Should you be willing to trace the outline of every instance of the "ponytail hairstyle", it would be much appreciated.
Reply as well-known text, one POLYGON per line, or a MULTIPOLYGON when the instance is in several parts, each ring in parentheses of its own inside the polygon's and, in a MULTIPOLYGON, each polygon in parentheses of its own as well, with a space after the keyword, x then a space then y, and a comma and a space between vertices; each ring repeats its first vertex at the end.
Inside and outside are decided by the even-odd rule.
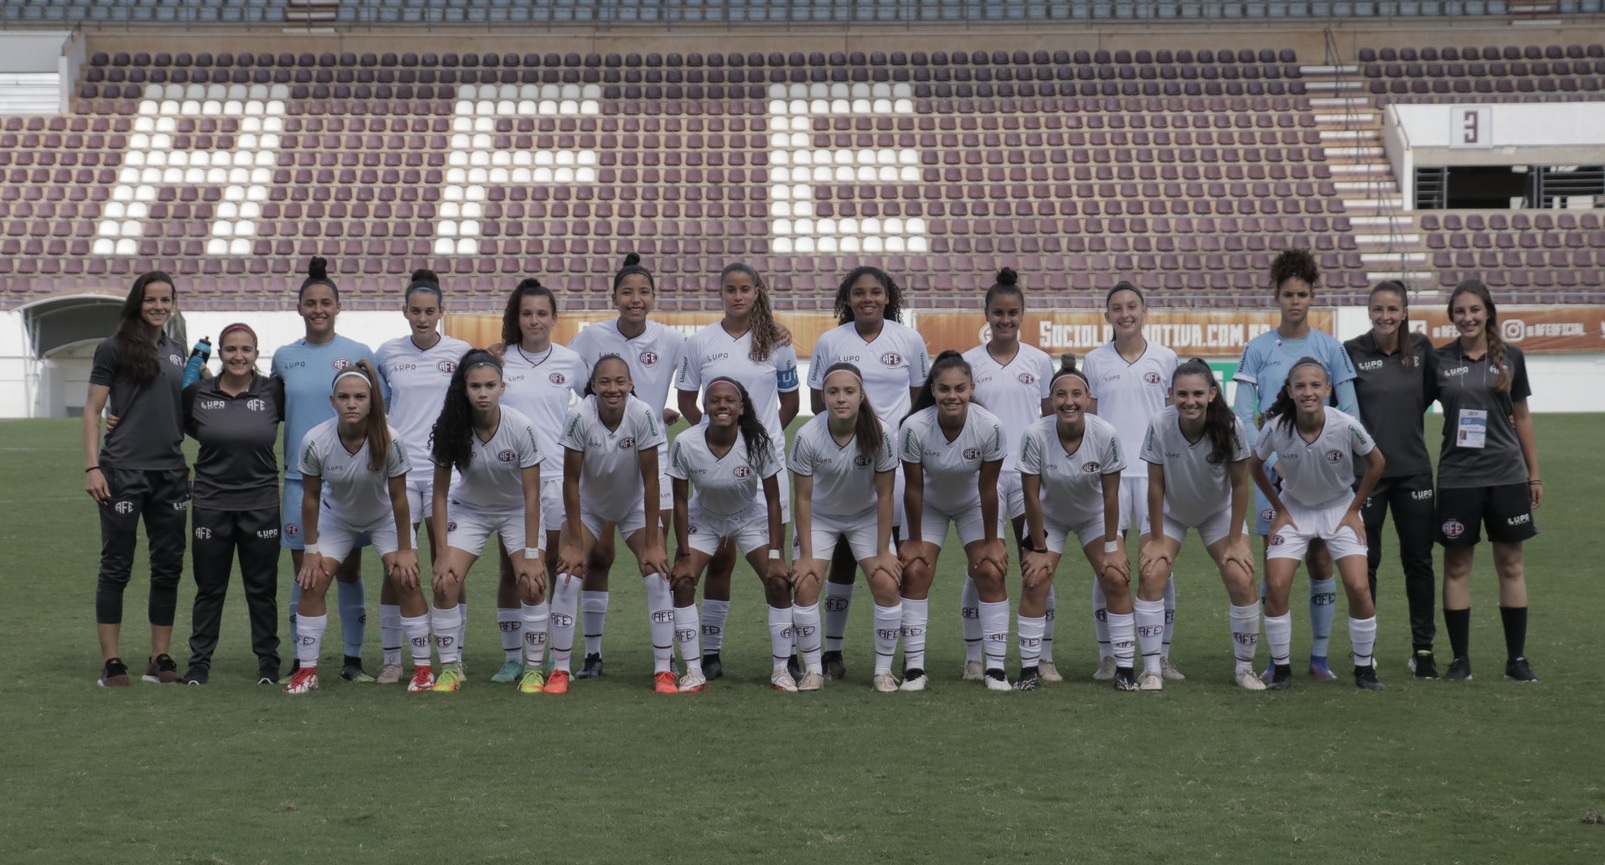
POLYGON ((439 276, 433 271, 426 268, 420 268, 412 273, 408 286, 404 294, 404 301, 410 298, 413 293, 420 291, 433 293, 437 298, 437 303, 443 304, 443 295, 439 276))
POLYGON ((1458 284, 1452 292, 1447 305, 1451 321, 1453 321, 1453 310, 1456 299, 1465 294, 1470 294, 1481 300, 1487 311, 1487 320, 1484 327, 1484 333, 1487 344, 1487 358, 1489 363, 1497 372, 1492 388, 1497 391, 1507 391, 1511 386, 1511 375, 1506 363, 1507 354, 1506 345, 1501 334, 1496 307, 1489 291, 1483 281, 1468 279, 1458 284))
POLYGON ((753 401, 744 386, 733 378, 721 376, 710 380, 705 387, 704 394, 715 384, 726 383, 733 385, 737 390, 742 406, 736 422, 738 432, 745 438, 746 453, 749 463, 756 467, 762 454, 772 452, 773 443, 762 422, 758 419, 753 401))
POLYGON ((1311 356, 1305 356, 1298 359, 1290 368, 1274 402, 1264 414, 1267 421, 1274 419, 1284 433, 1292 430, 1295 422, 1296 408, 1290 393, 1290 383, 1293 375, 1300 367, 1313 366, 1319 368, 1330 384, 1330 376, 1323 362, 1311 356))
POLYGON ((366 381, 370 392, 370 408, 365 423, 364 434, 369 451, 369 471, 379 471, 383 469, 389 451, 393 444, 386 417, 384 402, 377 372, 368 360, 362 359, 352 366, 338 372, 331 383, 331 396, 337 388, 340 381, 346 378, 360 378, 366 381))
POLYGON ((1050 381, 1050 393, 1059 378, 1068 375, 1074 376, 1082 380, 1089 393, 1091 392, 1090 382, 1084 373, 1077 366, 1077 356, 1073 353, 1067 352, 1060 356, 1060 366, 1050 381))
POLYGON ((452 375, 439 414, 430 434, 430 449, 432 458, 437 465, 453 465, 460 473, 468 470, 472 456, 472 406, 467 393, 467 374, 475 368, 487 366, 494 368, 500 377, 502 369, 501 362, 491 352, 481 349, 471 349, 462 355, 452 375))
POLYGON ((1233 452, 1233 431, 1236 418, 1227 403, 1210 366, 1203 359, 1194 357, 1179 365, 1172 376, 1172 386, 1182 376, 1196 376, 1205 379, 1207 389, 1214 389, 1216 393, 1206 406, 1204 417, 1204 431, 1210 442, 1210 452, 1206 460, 1213 465, 1225 465, 1230 462, 1233 452))
POLYGON ((632 396, 634 392, 633 385, 633 373, 630 372, 628 364, 622 356, 616 353, 607 353, 599 356, 591 368, 582 396, 594 396, 595 392, 593 384, 596 373, 604 362, 614 360, 624 364, 627 372, 632 378, 632 396))
POLYGON ((835 301, 834 308, 840 324, 845 324, 854 321, 854 315, 850 301, 850 294, 853 284, 861 277, 867 275, 872 276, 882 285, 887 297, 884 313, 885 319, 901 322, 901 314, 902 294, 901 290, 888 274, 879 268, 865 265, 853 269, 840 284, 835 301))
POLYGON ((1399 325, 1398 342, 1402 366, 1406 369, 1414 369, 1417 365, 1415 354, 1409 341, 1408 291, 1402 283, 1394 280, 1384 280, 1373 287, 1368 296, 1368 305, 1373 302, 1379 293, 1393 293, 1398 295, 1404 313, 1399 325))
POLYGON ((327 264, 326 259, 319 257, 313 257, 308 263, 307 276, 298 289, 298 303, 309 288, 319 285, 327 285, 331 290, 337 303, 339 299, 339 291, 337 285, 327 276, 327 264))
POLYGON ((176 308, 176 288, 170 275, 161 271, 148 271, 135 279, 119 311, 117 354, 119 368, 127 373, 137 384, 148 384, 161 374, 150 326, 145 322, 142 313, 147 287, 153 284, 164 284, 172 288, 176 308))
POLYGON ((940 374, 950 369, 959 369, 973 381, 973 371, 970 364, 965 360, 960 352, 952 349, 947 349, 938 354, 932 364, 925 381, 905 418, 935 404, 934 383, 940 374))
POLYGON ((510 347, 518 345, 523 341, 520 320, 522 301, 528 297, 545 297, 550 304, 554 321, 559 311, 559 305, 554 293, 543 285, 537 278, 530 277, 520 281, 509 297, 502 318, 501 339, 504 345, 510 347))
POLYGON ((1018 273, 1010 267, 1002 267, 995 276, 995 282, 987 289, 983 304, 983 311, 989 311, 995 298, 1004 295, 1011 295, 1020 299, 1023 308, 1025 304, 1023 291, 1018 284, 1018 273))
POLYGON ((860 456, 872 464, 879 458, 884 444, 881 425, 870 401, 870 397, 864 387, 862 373, 856 365, 848 362, 837 362, 828 367, 821 381, 823 383, 835 372, 845 372, 851 374, 857 381, 861 396, 861 401, 854 425, 856 447, 860 456))
POLYGON ((655 293, 656 288, 654 279, 650 271, 640 264, 641 258, 637 253, 631 252, 625 256, 623 265, 614 275, 612 285, 612 292, 616 294, 623 279, 630 274, 642 274, 647 278, 649 285, 655 293))
POLYGON ((1287 249, 1280 253, 1273 261, 1270 269, 1271 285, 1273 289, 1273 295, 1278 292, 1283 282, 1295 278, 1303 280, 1314 290, 1319 280, 1319 270, 1312 254, 1304 249, 1287 249))
POLYGON ((721 293, 725 279, 737 272, 747 275, 754 283, 756 295, 752 308, 750 321, 751 345, 748 358, 755 362, 763 362, 769 359, 774 348, 779 342, 779 330, 774 319, 769 289, 755 268, 748 264, 738 262, 726 265, 720 273, 720 287, 721 293))

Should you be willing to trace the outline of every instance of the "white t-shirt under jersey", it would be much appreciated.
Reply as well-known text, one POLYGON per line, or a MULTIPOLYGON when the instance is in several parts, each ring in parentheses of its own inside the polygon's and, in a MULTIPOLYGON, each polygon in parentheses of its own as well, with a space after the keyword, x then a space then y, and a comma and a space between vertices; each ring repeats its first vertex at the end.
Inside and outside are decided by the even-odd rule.
POLYGON ((1005 438, 1001 420, 984 408, 973 403, 968 406, 964 426, 950 442, 938 421, 938 407, 931 406, 908 417, 901 430, 900 458, 903 462, 920 464, 925 474, 923 501, 927 508, 935 508, 949 515, 957 515, 980 506, 978 478, 982 462, 1001 461, 1005 458, 1005 438))
MULTIPOLYGON (((1230 505, 1231 489, 1228 464, 1209 462, 1213 444, 1208 435, 1201 435, 1198 441, 1191 443, 1181 431, 1176 407, 1168 406, 1155 415, 1150 423, 1141 454, 1143 462, 1160 466, 1164 472, 1165 494, 1164 507, 1166 515, 1185 526, 1198 526, 1230 505)), ((1251 450, 1241 424, 1232 417, 1232 444, 1230 462, 1239 462, 1248 459, 1251 450)))
POLYGON ((560 478, 562 470, 562 449, 557 440, 564 428, 571 403, 585 389, 589 371, 580 355, 568 347, 553 343, 546 352, 526 353, 517 345, 508 346, 503 358, 506 387, 500 403, 505 407, 512 407, 524 415, 534 427, 543 460, 541 479, 560 478))
POLYGON ((1019 468, 1022 473, 1040 476, 1040 494, 1044 516, 1058 525, 1075 528, 1104 518, 1102 477, 1124 470, 1125 464, 1117 432, 1113 425, 1097 415, 1086 415, 1082 440, 1074 453, 1067 453, 1059 439, 1056 417, 1045 417, 1034 424, 1022 438, 1019 468))
POLYGON ((774 346, 767 360, 753 361, 750 356, 752 342, 750 329, 738 337, 732 337, 720 323, 714 323, 697 332, 687 340, 675 385, 679 390, 700 391, 708 381, 726 376, 742 384, 754 403, 754 410, 773 441, 779 443, 783 453, 784 429, 780 422, 780 393, 795 392, 799 387, 796 352, 793 346, 774 346))
POLYGON ((544 456, 529 418, 515 409, 502 405, 499 425, 488 441, 481 441, 476 433, 470 432, 471 454, 468 470, 456 472, 450 491, 451 502, 488 513, 500 513, 521 509, 524 503, 522 480, 522 469, 542 464, 544 456))
POLYGON ((1017 462, 1019 440, 1024 431, 1042 417, 1041 402, 1049 396, 1049 389, 1055 368, 1049 356, 1039 348, 1021 342, 1015 356, 1006 364, 998 363, 984 343, 964 353, 963 357, 971 365, 974 384, 973 401, 994 414, 1003 424, 1006 452, 1003 469, 1012 472, 1017 462))
POLYGON ((1285 501, 1309 509, 1321 509, 1352 498, 1352 485, 1356 476, 1356 457, 1364 457, 1375 448, 1374 441, 1359 421, 1335 408, 1324 406, 1325 420, 1322 429, 1313 442, 1307 442, 1293 422, 1284 432, 1281 418, 1267 418, 1253 451, 1263 460, 1268 460, 1272 453, 1276 454, 1277 471, 1281 479, 1280 495, 1285 501))
POLYGON ((921 387, 928 376, 930 361, 923 338, 916 332, 888 318, 875 339, 867 341, 860 336, 852 321, 822 333, 816 342, 809 373, 808 387, 823 391, 825 373, 833 363, 848 362, 858 367, 863 376, 864 388, 877 415, 888 428, 896 428, 911 406, 910 389, 921 387))
POLYGON ((719 517, 731 517, 759 513, 761 480, 775 475, 782 469, 773 447, 759 448, 757 459, 749 459, 746 438, 738 432, 735 444, 723 457, 715 457, 706 440, 708 426, 704 424, 683 431, 675 439, 670 450, 668 473, 671 478, 689 481, 692 486, 692 507, 699 512, 719 517))
POLYGON ((443 334, 438 342, 427 350, 420 350, 409 335, 382 343, 376 354, 377 368, 391 392, 386 408, 387 421, 397 430, 408 452, 409 462, 423 467, 430 464, 429 443, 434 424, 438 418, 452 376, 461 358, 471 347, 469 343, 443 334))
POLYGON ((617 428, 610 431, 599 419, 597 399, 593 396, 584 399, 570 415, 560 443, 565 449, 583 453, 580 495, 583 508, 609 521, 620 521, 643 504, 644 489, 639 464, 639 451, 664 445, 666 441, 658 410, 634 397, 627 398, 623 416, 617 428))
POLYGON ((794 474, 813 478, 811 501, 813 514, 846 522, 873 514, 878 504, 874 479, 879 472, 896 471, 899 465, 898 450, 885 426, 876 421, 883 442, 878 457, 872 461, 860 456, 856 435, 844 445, 838 445, 829 431, 829 415, 821 414, 810 418, 793 437, 789 465, 794 474))
POLYGON ((392 512, 387 480, 406 475, 411 469, 404 447, 394 428, 390 430, 392 445, 379 472, 369 470, 369 449, 366 439, 355 453, 347 450, 338 433, 338 419, 330 419, 316 426, 305 435, 297 464, 302 477, 320 477, 322 482, 321 502, 350 526, 371 526, 392 512))
POLYGON ((680 366, 687 337, 678 329, 647 319, 643 333, 633 338, 626 337, 619 331, 617 319, 592 324, 582 329, 570 343, 569 348, 578 353, 584 362, 587 377, 601 355, 616 354, 622 357, 629 367, 636 397, 660 412, 667 405, 668 393, 680 366))
MULTIPOLYGON (((1097 415, 1110 422, 1117 429, 1123 453, 1139 453, 1150 419, 1165 405, 1177 361, 1175 351, 1149 340, 1141 357, 1130 364, 1122 357, 1113 342, 1102 344, 1088 352, 1083 361, 1083 373, 1087 376, 1092 396, 1097 402, 1097 415)), ((1147 464, 1138 459, 1129 465, 1122 477, 1147 477, 1147 464)))

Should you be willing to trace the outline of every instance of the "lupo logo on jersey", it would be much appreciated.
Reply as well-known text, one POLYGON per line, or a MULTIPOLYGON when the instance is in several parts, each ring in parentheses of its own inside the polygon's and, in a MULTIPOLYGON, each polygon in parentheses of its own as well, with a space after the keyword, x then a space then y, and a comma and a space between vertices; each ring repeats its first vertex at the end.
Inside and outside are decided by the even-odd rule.
POLYGON ((1443 523, 1441 530, 1443 534, 1446 538, 1453 539, 1457 538, 1464 534, 1465 530, 1465 526, 1460 521, 1451 519, 1443 523))
POLYGON ((1330 450, 1325 453, 1325 459, 1330 463, 1335 464, 1341 462, 1343 455, 1341 451, 1337 450, 1330 450))
POLYGON ((1149 371, 1143 375, 1144 381, 1152 385, 1157 385, 1162 383, 1163 379, 1157 372, 1149 371))
POLYGON ((899 353, 893 352, 887 352, 880 356, 880 362, 887 367, 896 367, 902 364, 903 358, 899 353))
POLYGON ((635 438, 627 436, 619 440, 618 445, 619 449, 632 449, 635 444, 635 438))
POLYGON ((548 375, 548 380, 552 385, 562 387, 566 382, 566 377, 564 373, 560 372, 554 372, 548 375))
POLYGON ((500 462, 507 463, 515 462, 517 455, 515 451, 511 449, 506 449, 499 452, 497 457, 500 462))
POLYGON ((437 370, 442 373, 449 375, 455 372, 458 365, 456 361, 448 360, 442 360, 437 363, 437 370))
POLYGON ((978 448, 968 448, 964 450, 963 455, 964 459, 969 460, 979 459, 982 454, 981 450, 978 448))

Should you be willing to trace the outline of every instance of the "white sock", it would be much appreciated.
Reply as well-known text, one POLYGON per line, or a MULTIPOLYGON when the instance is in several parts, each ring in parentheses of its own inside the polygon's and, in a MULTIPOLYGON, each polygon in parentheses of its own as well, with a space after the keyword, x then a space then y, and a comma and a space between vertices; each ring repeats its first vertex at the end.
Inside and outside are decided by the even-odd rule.
POLYGON ((687 671, 700 673, 702 656, 701 631, 698 609, 694 601, 690 605, 673 608, 673 636, 687 671))
POLYGON ((1050 586, 1045 605, 1044 624, 1039 663, 1053 663, 1053 648, 1056 618, 1056 598, 1054 589, 1050 586))
POLYGON ((1229 618, 1233 640, 1233 650, 1237 672, 1252 671, 1259 638, 1261 610, 1260 605, 1256 603, 1245 606, 1230 605, 1229 618))
POLYGON ((580 601, 583 612, 584 638, 584 648, 587 655, 601 655, 602 641, 609 604, 609 591, 581 591, 580 601))
POLYGON ((1311 580, 1309 601, 1312 637, 1311 655, 1317 657, 1327 657, 1329 653, 1329 644, 1336 613, 1335 577, 1324 580, 1311 580))
POLYGON ((1095 638, 1097 642, 1100 660, 1105 657, 1112 657, 1114 653, 1111 645, 1108 618, 1107 601, 1100 584, 1095 576, 1092 582, 1092 609, 1095 638))
POLYGON ((647 574, 643 579, 645 589, 650 630, 653 646, 654 673, 671 671, 675 639, 676 621, 671 589, 666 579, 660 573, 647 574))
POLYGON ((820 616, 818 604, 806 606, 799 605, 791 607, 794 634, 805 672, 822 674, 820 616))
POLYGON ((1169 658, 1175 628, 1176 608, 1176 575, 1172 572, 1164 594, 1163 600, 1165 613, 1164 618, 1164 630, 1161 653, 1164 657, 1169 658))
POLYGON ((399 604, 381 604, 379 608, 380 612, 380 630, 384 665, 399 665, 401 661, 402 647, 405 640, 403 632, 403 619, 399 604))
POLYGON ((1372 666, 1374 662, 1373 654, 1377 628, 1376 616, 1363 619, 1349 617, 1348 621, 1354 665, 1358 667, 1372 666))
POLYGON ((1119 668, 1132 668, 1134 664, 1136 644, 1135 633, 1135 617, 1133 613, 1120 614, 1107 611, 1111 655, 1119 668))
POLYGON ((534 605, 521 604, 522 627, 521 632, 526 669, 539 670, 544 662, 548 640, 548 630, 550 622, 550 605, 546 602, 534 605))
POLYGON ((961 596, 961 630, 965 645, 966 662, 981 662, 983 655, 983 631, 978 590, 972 576, 966 576, 961 596))
POLYGON ((1036 667, 1040 662, 1040 654, 1046 622, 1045 617, 1031 617, 1019 616, 1017 621, 1018 635, 1018 644, 1021 668, 1026 669, 1036 667))
POLYGON ((1004 670, 1006 660, 1010 610, 1008 601, 999 602, 979 602, 980 627, 983 633, 985 662, 985 670, 1004 670))
POLYGON ((301 668, 317 668, 321 643, 328 624, 328 615, 308 616, 303 614, 298 617, 298 628, 296 634, 296 658, 301 668))
POLYGON ((431 666, 431 616, 428 612, 415 617, 404 617, 400 619, 400 628, 408 645, 412 662, 414 668, 431 666))
POLYGON ((461 661, 461 650, 457 635, 462 627, 462 615, 459 607, 445 608, 436 607, 432 612, 432 623, 436 647, 442 667, 461 661))
POLYGON ((1292 631, 1292 617, 1290 611, 1279 616, 1264 615, 1265 636, 1270 648, 1271 660, 1274 665, 1286 665, 1290 663, 1290 658, 1292 631))
POLYGON ((507 661, 519 661, 523 642, 522 634, 524 615, 521 609, 498 608, 497 617, 501 638, 501 644, 507 661))
POLYGON ((852 583, 842 584, 827 582, 825 589, 824 614, 824 651, 841 651, 846 631, 851 603, 856 584, 852 583))
POLYGON ((550 636, 549 643, 554 671, 569 672, 573 644, 577 602, 580 592, 581 578, 576 575, 560 575, 553 578, 549 616, 550 636))
POLYGON ((793 612, 791 607, 784 608, 768 606, 768 627, 771 638, 772 661, 775 668, 785 668, 791 656, 793 637, 793 612))
POLYGON ((875 675, 890 673, 893 660, 897 650, 902 628, 903 608, 900 603, 889 607, 875 606, 874 611, 875 643, 876 658, 875 665, 875 675))
POLYGON ((915 600, 901 597, 900 604, 902 611, 901 636, 905 660, 904 665, 905 671, 918 669, 923 670, 925 666, 926 632, 928 624, 928 599, 915 600))
POLYGON ((1165 613, 1163 600, 1148 601, 1139 598, 1135 602, 1134 622, 1138 641, 1143 660, 1143 670, 1148 671, 1159 672, 1161 668, 1161 655, 1165 613))
POLYGON ((460 602, 456 608, 459 614, 460 619, 456 632, 456 648, 459 654, 458 656, 460 660, 465 649, 465 639, 467 627, 468 615, 468 604, 464 602, 460 602))
POLYGON ((718 654, 722 648, 723 632, 729 614, 730 600, 706 599, 702 602, 701 618, 702 646, 705 654, 718 654))

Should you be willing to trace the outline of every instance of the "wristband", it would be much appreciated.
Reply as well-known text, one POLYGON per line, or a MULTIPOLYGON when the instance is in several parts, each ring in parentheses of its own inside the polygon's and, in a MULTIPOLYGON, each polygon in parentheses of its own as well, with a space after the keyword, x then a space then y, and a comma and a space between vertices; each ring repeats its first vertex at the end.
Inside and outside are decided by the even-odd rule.
POLYGON ((1542 485, 1542 480, 1529 480, 1528 483, 1530 485, 1542 485))
POLYGON ((1040 548, 1029 547, 1027 548, 1028 552, 1036 554, 1046 554, 1051 551, 1048 547, 1045 546, 1040 548))
POLYGON ((87 468, 84 470, 86 474, 93 471, 97 471, 101 468, 98 464, 87 468))
POLYGON ((535 560, 541 558, 542 549, 535 547, 525 547, 523 550, 523 557, 527 560, 535 560))
POLYGON ((1107 540, 1104 542, 1103 549, 1104 553, 1115 553, 1119 551, 1119 542, 1114 540, 1107 540))
POLYGON ((778 561, 782 559, 782 554, 779 549, 771 548, 768 553, 768 559, 771 561, 778 561))
POLYGON ((306 544, 303 549, 303 553, 306 554, 321 555, 317 544, 306 544))

